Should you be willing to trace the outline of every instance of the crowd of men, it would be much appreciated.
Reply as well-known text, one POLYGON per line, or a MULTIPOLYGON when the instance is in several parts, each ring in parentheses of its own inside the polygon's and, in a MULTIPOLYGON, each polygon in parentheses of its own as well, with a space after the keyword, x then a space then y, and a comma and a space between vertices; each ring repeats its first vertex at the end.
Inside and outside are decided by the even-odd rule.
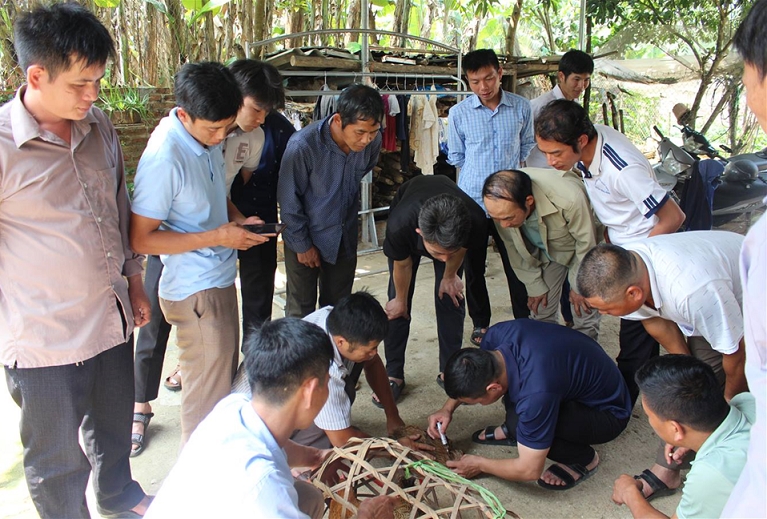
MULTIPOLYGON (((352 84, 339 95, 334 113, 297 131, 278 111, 286 99, 279 71, 260 61, 187 63, 175 75, 176 107, 157 124, 140 160, 130 201, 119 140, 108 118, 93 105, 115 46, 107 30, 88 10, 76 4, 52 4, 20 14, 14 28, 14 46, 27 81, 0 111, 0 353, 10 394, 20 408, 24 471, 32 500, 41 517, 89 517, 85 491, 90 475, 102 517, 189 516, 321 517, 326 509, 320 491, 291 474, 291 468, 313 468, 352 437, 368 437, 350 418, 363 371, 390 434, 427 455, 434 449, 418 435, 405 436, 397 404, 405 387, 405 358, 418 268, 423 257, 433 260, 439 383, 449 399, 428 418, 427 434, 436 440, 448 430, 459 406, 504 401, 504 420, 472 434, 478 444, 518 446, 518 458, 495 459, 468 454, 446 465, 465 478, 488 474, 511 481, 534 481, 553 492, 571 489, 592 475, 601 461, 593 445, 608 443, 625 431, 637 399, 661 441, 653 465, 640 474, 616 479, 612 499, 638 517, 663 517, 648 501, 681 488, 681 469, 690 469, 675 517, 766 517, 767 323, 767 220, 762 217, 746 236, 711 230, 677 233, 686 216, 656 180, 647 159, 618 131, 592 123, 578 101, 595 67, 589 55, 571 50, 560 59, 557 87, 532 101, 501 89, 503 71, 493 50, 469 52, 462 60, 472 94, 449 110, 448 161, 458 169, 457 183, 444 176, 418 176, 401 186, 391 204, 383 250, 389 265, 388 301, 383 305, 365 291, 352 293, 357 257, 359 180, 378 162, 385 106, 377 89, 352 84), (155 499, 132 479, 129 458, 143 453, 171 328, 175 326, 180 362, 165 385, 182 391, 180 456, 155 499), (485 272, 489 235, 499 248, 515 320, 492 325, 485 272), (285 224, 286 318, 271 320, 279 229, 261 230, 280 219, 285 224), (598 343, 601 313, 621 317, 617 366, 598 343), (247 390, 231 392, 241 353, 247 390), (471 348, 462 348, 466 309, 472 321, 471 348), (235 284, 239 266, 242 324, 235 284)), ((767 0, 759 0, 742 23, 733 40, 742 57, 748 104, 767 133, 767 0)), ((362 502, 358 517, 390 517, 397 499, 385 495, 362 502)))

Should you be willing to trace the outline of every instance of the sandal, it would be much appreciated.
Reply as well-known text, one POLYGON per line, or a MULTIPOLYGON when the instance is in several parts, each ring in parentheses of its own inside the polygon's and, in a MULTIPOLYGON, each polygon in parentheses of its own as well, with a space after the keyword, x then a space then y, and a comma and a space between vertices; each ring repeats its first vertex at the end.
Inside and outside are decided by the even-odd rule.
POLYGON ((487 329, 482 327, 475 327, 471 335, 470 340, 471 343, 476 346, 480 346, 481 342, 485 335, 487 331, 487 329))
POLYGON ((590 470, 579 464, 564 465, 568 468, 572 470, 581 476, 577 481, 573 476, 558 464, 549 466, 548 471, 566 483, 563 485, 555 485, 545 482, 542 478, 537 480, 537 484, 543 488, 559 491, 571 489, 587 479, 597 471, 599 464, 590 470))
MULTIPOLYGON (((389 379, 389 385, 391 389, 393 397, 395 403, 398 401, 405 386, 404 380, 400 385, 396 381, 389 379)), ((379 401, 375 399, 375 393, 371 398, 372 404, 379 408, 383 410, 383 404, 379 401)))
POLYGON ((180 367, 178 365, 175 370, 165 379, 164 386, 167 389, 174 392, 180 391, 182 388, 182 384, 180 367))
POLYGON ((633 476, 637 480, 642 480, 646 482, 652 491, 650 495, 644 497, 648 502, 655 498, 672 495, 677 492, 677 488, 673 489, 669 487, 649 469, 645 469, 641 474, 633 476))
POLYGON ((443 373, 439 373, 436 378, 436 382, 443 390, 445 389, 444 380, 444 375, 443 373))
POLYGON ((131 448, 130 457, 134 457, 137 456, 143 452, 145 445, 145 441, 147 429, 152 417, 154 416, 154 413, 133 413, 133 423, 141 423, 144 427, 144 434, 136 433, 131 433, 131 441, 132 445, 137 445, 136 449, 131 448))
POLYGON ((511 438, 507 427, 505 423, 501 423, 500 427, 506 438, 500 439, 495 437, 495 432, 496 426, 488 426, 484 429, 474 432, 472 436, 472 440, 474 443, 488 445, 493 445, 516 446, 517 442, 511 438), (478 436, 484 432, 485 436, 482 440, 478 436))

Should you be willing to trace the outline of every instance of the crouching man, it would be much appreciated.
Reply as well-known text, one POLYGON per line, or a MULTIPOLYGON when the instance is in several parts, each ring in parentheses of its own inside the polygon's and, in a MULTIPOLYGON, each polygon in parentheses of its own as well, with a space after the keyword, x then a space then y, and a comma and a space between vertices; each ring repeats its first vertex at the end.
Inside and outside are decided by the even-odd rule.
MULTIPOLYGON (((289 439, 294 430, 308 427, 328 399, 328 368, 334 356, 333 347, 327 335, 315 325, 292 317, 266 323, 259 334, 254 334, 246 352, 246 369, 253 397, 237 393, 224 398, 195 430, 149 509, 146 517, 242 517, 321 518, 325 510, 322 494, 309 483, 292 479, 290 467, 317 467, 330 452, 296 444, 289 439)), ((359 518, 393 517, 393 504, 397 498, 382 496, 362 502, 358 514, 359 518)))
POLYGON ((591 445, 612 441, 625 429, 630 417, 631 403, 627 387, 614 363, 596 342, 580 332, 554 324, 525 319, 498 323, 489 329, 479 349, 462 349, 449 359, 445 372, 445 390, 449 398, 441 409, 429 417, 429 436, 439 438, 437 423, 441 422, 442 432, 447 430, 455 410, 462 404, 490 405, 505 396, 506 418, 504 425, 475 432, 472 439, 477 443, 514 445, 518 442, 519 458, 493 459, 467 454, 457 461, 448 461, 447 465, 463 476, 471 478, 485 472, 511 481, 538 481, 539 486, 552 490, 566 490, 577 485, 596 471, 600 458, 591 445), (543 473, 546 457, 556 462, 543 473))
MULTIPOLYGON (((671 462, 680 463, 686 451, 694 451, 698 454, 687 477, 681 500, 673 517, 684 518, 720 517, 725 504, 737 481, 746 462, 751 427, 756 418, 755 398, 749 393, 742 393, 734 397, 728 405, 719 382, 712 368, 702 361, 687 355, 666 355, 651 360, 637 372, 636 379, 641 391, 642 405, 652 427, 661 439, 666 442, 665 453, 671 462)), ((652 507, 643 493, 643 482, 639 478, 624 474, 615 481, 612 499, 617 504, 627 506, 634 517, 651 518, 664 518, 668 517, 652 507)))

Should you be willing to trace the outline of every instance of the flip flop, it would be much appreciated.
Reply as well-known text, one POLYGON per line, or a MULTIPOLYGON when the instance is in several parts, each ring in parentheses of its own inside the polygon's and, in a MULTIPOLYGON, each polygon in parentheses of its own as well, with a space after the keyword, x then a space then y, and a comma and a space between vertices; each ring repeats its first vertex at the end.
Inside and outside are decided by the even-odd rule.
MULTIPOLYGON (((405 386, 404 379, 401 384, 397 384, 395 381, 390 379, 389 381, 389 385, 393 394, 393 398, 395 403, 398 401, 405 386)), ((372 404, 379 408, 383 410, 383 404, 376 400, 375 398, 371 397, 372 404)))
POLYGON ((437 375, 436 379, 436 383, 444 390, 445 389, 444 382, 444 375, 440 376, 441 375, 437 375))
POLYGON ((130 457, 135 457, 139 455, 143 452, 145 445, 145 439, 149 424, 154 413, 133 413, 133 423, 142 423, 144 426, 144 434, 136 433, 131 433, 131 444, 139 447, 135 449, 131 449, 130 457))
POLYGON ((478 444, 489 445, 516 446, 517 442, 510 438, 507 426, 504 422, 500 426, 503 433, 506 437, 502 439, 495 438, 495 432, 496 426, 488 426, 484 429, 474 432, 472 436, 472 441, 478 444), (480 439, 478 436, 484 432, 486 438, 480 439))
POLYGON ((486 333, 486 328, 484 332, 482 327, 475 327, 471 335, 470 340, 471 343, 476 346, 480 346, 483 339, 486 333))
POLYGON ((180 367, 177 366, 175 370, 165 379, 164 386, 167 389, 174 392, 180 391, 182 388, 182 383, 181 376, 180 367))
POLYGON ((568 472, 558 464, 549 466, 548 471, 565 482, 565 485, 555 485, 545 482, 542 478, 537 480, 537 484, 542 487, 550 490, 561 491, 571 489, 587 479, 597 471, 599 465, 590 470, 586 469, 583 465, 575 464, 565 465, 570 469, 582 476, 577 480, 568 472))
POLYGON ((642 480, 646 482, 653 492, 650 495, 645 497, 648 502, 658 497, 662 497, 672 495, 677 492, 678 488, 671 489, 649 469, 645 469, 641 474, 633 476, 635 480, 642 480))

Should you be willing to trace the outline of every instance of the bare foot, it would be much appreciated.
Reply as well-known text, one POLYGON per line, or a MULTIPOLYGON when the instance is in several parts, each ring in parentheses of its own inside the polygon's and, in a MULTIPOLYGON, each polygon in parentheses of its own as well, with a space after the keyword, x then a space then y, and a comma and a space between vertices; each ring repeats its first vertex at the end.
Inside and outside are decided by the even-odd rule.
MULTIPOLYGON (((681 472, 678 470, 672 470, 655 463, 650 470, 654 474, 670 489, 677 489, 681 484, 681 472)), ((639 478, 639 481, 642 482, 642 492, 645 498, 650 497, 654 492, 648 483, 644 478, 639 478)))
MULTIPOLYGON (((543 481, 551 485, 562 486, 566 485, 567 483, 555 475, 550 472, 550 470, 546 470, 541 477, 543 481)), ((557 462, 558 466, 570 474, 575 481, 579 480, 582 476, 565 465, 557 462)), ((593 460, 586 467, 587 471, 593 470, 599 463, 599 457, 596 451, 593 460)))

